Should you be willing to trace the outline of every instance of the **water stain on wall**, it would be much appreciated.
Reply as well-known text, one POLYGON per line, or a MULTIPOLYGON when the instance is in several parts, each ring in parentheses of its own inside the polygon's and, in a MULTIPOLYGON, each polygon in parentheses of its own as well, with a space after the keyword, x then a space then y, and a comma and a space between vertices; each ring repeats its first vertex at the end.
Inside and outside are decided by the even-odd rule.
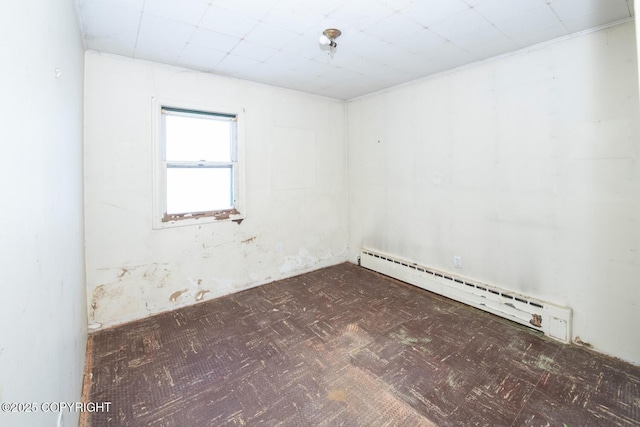
POLYGON ((91 311, 90 316, 93 321, 95 318, 95 313, 98 308, 98 301, 100 300, 104 297, 105 293, 105 286, 103 285, 98 285, 94 290, 92 294, 91 307, 91 311))

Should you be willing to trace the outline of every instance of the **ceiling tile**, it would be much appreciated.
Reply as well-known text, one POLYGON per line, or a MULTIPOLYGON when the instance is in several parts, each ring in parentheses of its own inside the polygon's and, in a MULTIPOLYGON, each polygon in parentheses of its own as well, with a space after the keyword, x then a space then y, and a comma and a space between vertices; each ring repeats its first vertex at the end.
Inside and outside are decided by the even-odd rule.
POLYGON ((449 18, 454 15, 470 8, 470 6, 461 0, 447 0, 445 1, 415 1, 404 11, 402 13, 422 25, 428 27, 449 18))
POLYGON ((508 36, 521 47, 526 47, 551 40, 560 37, 568 35, 568 32, 565 26, 559 21, 545 27, 537 26, 531 29, 524 25, 519 28, 517 20, 496 24, 498 29, 508 36))
POLYGON ((215 50, 226 53, 230 52, 240 41, 240 39, 224 34, 202 28, 197 28, 194 32, 189 41, 189 43, 201 47, 215 50))
POLYGON ((588 0, 577 2, 574 0, 552 0, 550 6, 571 33, 603 25, 630 17, 628 5, 625 0, 588 0))
POLYGON ((177 60, 176 65, 188 68, 206 71, 213 70, 218 63, 226 56, 226 53, 198 46, 189 43, 181 52, 177 60))
POLYGON ((243 38, 252 28, 258 24, 257 20, 230 10, 214 6, 210 6, 199 23, 200 27, 239 38, 243 38))
POLYGON ((133 56, 142 14, 142 2, 131 2, 131 4, 120 1, 110 2, 99 0, 85 2, 80 5, 80 10, 87 48, 126 56, 133 56), (113 22, 118 22, 117 27, 113 22))
POLYGON ((357 55, 366 57, 372 60, 378 61, 386 55, 397 51, 398 47, 391 45, 372 35, 362 32, 348 35, 344 40, 339 40, 338 46, 336 51, 336 55, 357 55))
POLYGON ((430 52, 431 47, 439 45, 445 42, 446 40, 429 29, 424 28, 414 33, 407 34, 402 38, 397 40, 395 43, 396 48, 406 51, 412 54, 424 54, 430 52))
POLYGON ((244 70, 241 72, 234 74, 234 77, 261 83, 278 86, 286 86, 287 83, 285 78, 280 79, 279 76, 285 75, 285 71, 279 72, 270 67, 264 67, 265 63, 262 63, 253 68, 244 70))
POLYGON ((326 56, 326 52, 323 51, 318 41, 318 36, 314 35, 309 35, 297 36, 292 39, 281 49, 292 55, 295 55, 301 58, 312 59, 320 58, 326 56))
POLYGON ((371 0, 351 0, 343 4, 345 5, 331 13, 330 18, 342 22, 349 23, 349 25, 358 30, 362 30, 379 21, 395 13, 393 9, 383 3, 379 3, 371 0))
POLYGON ((110 22, 104 20, 84 19, 84 26, 85 30, 90 36, 86 36, 87 48, 98 51, 103 51, 126 56, 132 56, 134 52, 140 18, 140 15, 136 16, 124 17, 121 27, 117 31, 110 22))
POLYGON ((361 80, 347 81, 341 82, 331 86, 322 89, 321 94, 325 96, 346 100, 362 95, 362 94, 374 92, 382 89, 385 87, 384 83, 372 80, 368 80, 366 83, 361 80))
POLYGON ((272 9, 278 2, 278 0, 241 1, 235 0, 213 0, 212 5, 221 7, 256 20, 262 20, 272 9))
POLYGON ((150 13, 154 15, 188 24, 195 24, 199 23, 204 14, 208 10, 208 6, 203 0, 180 0, 180 7, 175 7, 175 0, 145 0, 144 5, 144 13, 150 13))
POLYGON ((391 67, 400 71, 411 80, 421 77, 429 73, 434 67, 433 62, 423 55, 416 55, 403 51, 397 51, 395 55, 391 54, 385 58, 385 63, 391 67))
POLYGON ((277 4, 262 20, 262 21, 298 34, 303 34, 314 27, 318 28, 317 24, 322 20, 321 16, 307 9, 304 5, 299 2, 284 1, 277 4))
MULTIPOLYGON (((135 48, 135 33, 132 38, 122 39, 122 34, 115 34, 99 35, 99 32, 94 32, 95 35, 89 40, 87 40, 87 49, 102 52, 107 52, 118 55, 133 57, 135 48)), ((95 26, 90 26, 95 29, 95 26)))
POLYGON ((542 0, 523 0, 523 7, 519 9, 509 0, 487 0, 474 9, 479 13, 494 24, 496 28, 511 39, 521 48, 566 35, 569 33, 550 7, 542 0))
POLYGON ((403 12, 409 10, 412 6, 415 0, 380 0, 380 2, 395 12, 403 12))
POLYGON ((369 26, 363 30, 364 33, 388 43, 392 44, 404 38, 408 35, 413 34, 424 28, 423 26, 410 19, 404 15, 400 14, 393 14, 369 26))
POLYGON ((234 47, 230 53, 235 55, 263 62, 273 55, 278 51, 275 49, 262 45, 245 40, 243 40, 234 47))
MULTIPOLYGON (((411 80, 415 80, 443 71, 442 66, 434 62, 427 61, 423 61, 417 62, 415 66, 408 70, 407 70, 412 76, 411 80)), ((424 59, 423 57, 419 59, 424 59)))
POLYGON ((554 20, 553 12, 548 8, 546 0, 519 0, 515 2, 512 0, 486 0, 474 7, 474 10, 488 21, 494 24, 502 23, 508 21, 521 17, 532 17, 534 22, 543 16, 548 20, 554 20))
POLYGON ((260 62, 255 60, 230 54, 229 54, 217 64, 215 70, 220 73, 235 76, 242 76, 244 72, 250 71, 252 69, 258 66, 260 62))
POLYGON ((270 65, 279 67, 285 69, 290 70, 294 70, 296 65, 300 60, 299 55, 293 54, 287 51, 280 50, 275 52, 268 60, 268 62, 270 65))
POLYGON ((468 8, 436 24, 430 26, 429 29, 435 33, 448 40, 455 40, 474 33, 480 33, 490 27, 490 23, 482 16, 475 11, 475 9, 468 8))
POLYGON ((468 5, 474 7, 487 0, 464 0, 468 5))
POLYGON ((312 76, 316 78, 323 76, 327 74, 336 72, 336 68, 328 61, 323 61, 309 60, 305 59, 298 64, 294 70, 294 72, 298 72, 312 76))
POLYGON ((246 40, 276 49, 281 49, 295 39, 300 37, 300 35, 279 27, 269 24, 261 22, 254 27, 245 37, 246 40))
POLYGON ((619 21, 632 15, 633 2, 628 0, 264 0, 77 0, 86 46, 91 49, 217 73, 344 99, 365 94, 530 45, 547 41, 580 30, 619 21), (343 33, 336 41, 338 45, 332 56, 317 40, 325 28, 339 28, 343 33))
POLYGON ((331 15, 331 13, 343 7, 347 2, 352 1, 358 1, 356 0, 324 0, 320 1, 300 0, 281 0, 287 2, 291 2, 302 5, 310 11, 317 15, 321 17, 325 17, 331 15))
POLYGON ((432 62, 436 71, 438 72, 474 62, 482 58, 477 57, 451 42, 443 42, 442 44, 436 45, 430 48, 428 52, 425 52, 421 55, 432 62))
POLYGON ((356 81, 362 78, 362 74, 350 70, 344 69, 337 69, 337 68, 325 73, 321 76, 321 80, 323 85, 328 86, 332 86, 345 81, 356 81))
POLYGON ((139 18, 143 8, 144 0, 134 0, 130 1, 124 0, 86 0, 79 3, 79 10, 83 19, 108 21, 113 23, 113 19, 120 18, 124 18, 128 20, 135 16, 139 18))
POLYGON ((367 76, 382 81, 391 79, 395 76, 402 76, 406 79, 410 76, 397 67, 392 66, 396 64, 390 65, 382 64, 363 57, 358 57, 346 64, 342 67, 362 76, 367 76))
POLYGON ((136 45, 136 49, 134 53, 135 57, 150 60, 157 60, 162 57, 166 63, 174 64, 178 56, 189 40, 197 27, 190 25, 159 17, 146 13, 142 17, 136 45))
POLYGON ((520 46, 525 47, 544 42, 559 37, 565 36, 569 33, 566 28, 549 7, 545 6, 529 9, 528 13, 515 15, 510 19, 493 23, 497 28, 520 46))
POLYGON ((256 78, 269 78, 270 81, 278 84, 279 85, 285 85, 289 82, 309 82, 312 77, 304 73, 292 73, 290 69, 284 68, 277 64, 270 62, 265 62, 260 64, 252 70, 252 73, 258 77, 256 78))
POLYGON ((487 25, 487 27, 477 30, 459 38, 452 39, 452 42, 479 58, 487 58, 503 54, 511 51, 518 50, 520 46, 501 32, 495 27, 491 25, 487 25))

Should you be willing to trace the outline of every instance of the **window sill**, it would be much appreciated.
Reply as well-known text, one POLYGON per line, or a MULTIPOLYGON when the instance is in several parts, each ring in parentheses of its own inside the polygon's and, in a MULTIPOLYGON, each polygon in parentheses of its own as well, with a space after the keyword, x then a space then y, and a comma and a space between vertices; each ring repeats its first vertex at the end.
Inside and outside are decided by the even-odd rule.
POLYGON ((235 222, 239 224, 245 219, 245 215, 241 214, 238 210, 234 209, 229 210, 173 215, 169 215, 165 214, 163 217, 154 219, 154 229, 159 229, 203 224, 223 222, 235 222))

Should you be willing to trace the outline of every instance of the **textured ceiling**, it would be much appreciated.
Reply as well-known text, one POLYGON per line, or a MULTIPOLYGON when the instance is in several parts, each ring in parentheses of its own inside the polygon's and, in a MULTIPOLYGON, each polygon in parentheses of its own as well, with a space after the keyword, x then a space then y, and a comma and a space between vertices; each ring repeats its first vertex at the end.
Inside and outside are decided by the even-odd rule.
POLYGON ((349 99, 442 71, 577 32, 631 18, 633 10, 632 0, 77 0, 82 28, 88 49, 159 62, 342 99, 349 99), (317 40, 325 28, 339 28, 343 35, 336 40, 338 45, 332 59, 317 40))

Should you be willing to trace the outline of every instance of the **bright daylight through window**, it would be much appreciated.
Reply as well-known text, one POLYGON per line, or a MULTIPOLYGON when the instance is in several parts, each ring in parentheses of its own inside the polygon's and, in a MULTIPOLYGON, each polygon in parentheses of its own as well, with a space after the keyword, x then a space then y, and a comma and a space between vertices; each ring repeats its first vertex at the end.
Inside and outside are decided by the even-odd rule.
POLYGON ((235 208, 237 197, 237 133, 237 116, 226 114, 162 107, 162 155, 165 195, 165 207, 163 221, 170 221, 208 216, 224 219, 237 212, 235 208))

